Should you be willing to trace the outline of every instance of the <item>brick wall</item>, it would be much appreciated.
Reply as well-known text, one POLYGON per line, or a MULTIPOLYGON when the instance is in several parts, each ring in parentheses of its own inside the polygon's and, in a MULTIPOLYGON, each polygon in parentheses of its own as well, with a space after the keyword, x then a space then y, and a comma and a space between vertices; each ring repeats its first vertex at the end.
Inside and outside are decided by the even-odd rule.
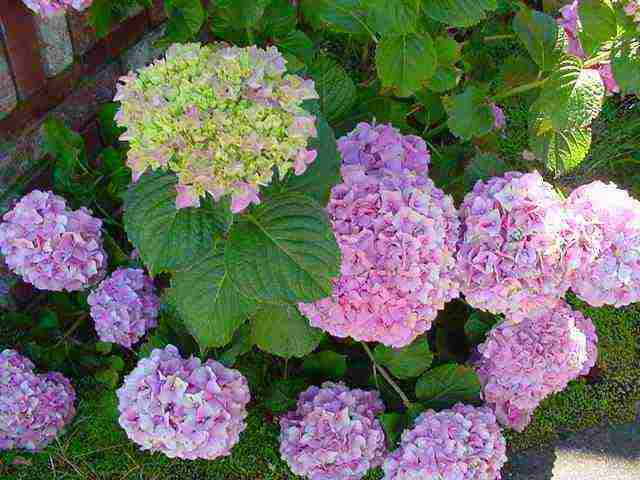
POLYGON ((98 40, 88 21, 86 12, 80 13, 70 10, 67 15, 51 19, 43 19, 35 15, 18 0, 0 0, 0 202, 14 185, 31 175, 42 156, 42 138, 41 127, 45 116, 54 115, 84 136, 88 148, 94 152, 101 148, 96 121, 96 114, 101 104, 112 100, 117 79, 130 70, 139 68, 161 54, 153 43, 161 36, 165 18, 162 0, 154 0, 154 6, 147 10, 138 8, 133 11, 104 38, 98 40))

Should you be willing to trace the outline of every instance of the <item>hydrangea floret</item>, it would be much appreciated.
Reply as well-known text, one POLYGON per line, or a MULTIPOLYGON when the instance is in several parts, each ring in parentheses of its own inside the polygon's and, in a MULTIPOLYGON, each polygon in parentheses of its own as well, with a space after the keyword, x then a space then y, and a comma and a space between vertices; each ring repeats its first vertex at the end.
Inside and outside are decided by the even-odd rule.
POLYGON ((496 131, 504 129, 506 126, 506 117, 501 107, 494 103, 490 104, 494 121, 493 128, 496 131))
POLYGON ((631 197, 628 193, 614 185, 596 181, 573 190, 566 203, 570 225, 571 240, 567 252, 567 260, 572 266, 571 287, 578 297, 593 306, 612 305, 618 307, 640 301, 640 202, 631 197))
POLYGON ((389 455, 384 463, 384 480, 497 480, 501 478, 500 471, 506 460, 506 443, 492 411, 486 407, 476 407, 459 403, 449 409, 440 411, 428 410, 422 413, 416 420, 413 428, 402 433, 400 447, 389 455))
POLYGON ((491 330, 485 342, 478 347, 479 357, 475 365, 482 388, 482 397, 495 411, 497 417, 501 423, 521 432, 529 424, 533 412, 544 398, 553 393, 563 390, 571 380, 588 373, 595 364, 597 357, 597 336, 592 322, 578 311, 574 311, 561 299, 555 306, 516 325, 504 321, 491 330))
POLYGON ((343 183, 333 187, 327 210, 342 256, 340 276, 333 280, 332 295, 311 304, 299 304, 300 311, 309 318, 311 324, 339 337, 350 337, 362 341, 375 341, 397 348, 408 345, 418 336, 431 328, 432 322, 446 302, 458 296, 459 289, 455 273, 455 248, 459 232, 459 222, 452 198, 436 188, 431 180, 421 175, 399 174, 390 173, 381 175, 367 174, 366 168, 361 165, 347 165, 342 167, 343 183))
POLYGON ((342 384, 326 382, 320 387, 312 386, 300 395, 297 404, 297 409, 288 413, 281 418, 280 453, 295 474, 303 476, 311 480, 360 480, 369 469, 380 466, 386 453, 384 432, 376 416, 385 410, 377 392, 348 388, 342 384))
POLYGON ((208 193, 216 200, 225 195, 231 195, 231 210, 238 213, 252 203, 259 203, 258 187, 270 184, 275 166, 281 178, 290 170, 300 176, 314 160, 317 152, 306 148, 309 138, 316 136, 315 117, 301 107, 304 100, 318 98, 312 81, 285 73, 285 60, 274 46, 264 50, 255 46, 242 48, 219 43, 204 46, 193 43, 172 45, 162 59, 145 68, 121 78, 115 100, 122 102, 115 119, 126 131, 121 138, 130 142, 127 164, 132 169, 135 182, 146 169, 165 169, 176 173, 178 177, 176 207, 199 206, 200 198, 208 193))
POLYGON ((400 174, 417 174, 417 178, 426 175, 431 156, 426 144, 422 138, 412 135, 403 135, 390 124, 370 124, 362 122, 351 132, 338 140, 338 149, 341 155, 343 165, 362 165, 368 174, 379 173, 383 171, 392 172, 400 174))
POLYGON ((0 450, 23 449, 31 451, 40 450, 57 437, 75 415, 75 392, 70 382, 62 374, 55 372, 40 374, 34 372, 34 363, 14 350, 5 350, 0 353, 0 450))
POLYGON ((3 218, 4 222, 0 224, 0 250, 5 256, 6 263, 11 270, 39 289, 55 291, 75 291, 84 289, 98 281, 103 274, 106 267, 106 255, 102 246, 101 231, 102 221, 91 216, 90 212, 84 207, 74 211, 67 208, 65 200, 51 192, 45 192, 34 190, 19 201, 3 218))
POLYGON ((119 268, 108 278, 102 281, 96 290, 91 293, 88 298, 91 316, 95 323, 95 328, 101 341, 116 343, 130 349, 150 329, 156 326, 156 321, 159 305, 159 300, 155 293, 153 282, 142 269, 128 268, 119 268))
POLYGON ((640 0, 629 0, 625 6, 624 11, 626 15, 633 18, 634 22, 638 24, 638 28, 640 29, 640 0))
POLYGON ((77 11, 82 11, 89 7, 92 4, 93 0, 21 0, 26 6, 37 14, 43 17, 51 17, 64 14, 68 8, 72 8, 77 11))
MULTIPOLYGON (((586 55, 583 49, 579 36, 580 31, 582 27, 581 24, 578 11, 579 10, 580 0, 574 0, 573 2, 565 6, 560 9, 561 16, 558 20, 558 24, 563 28, 568 38, 567 53, 582 59, 586 59, 586 55)), ((592 67, 598 71, 607 92, 612 93, 620 93, 620 88, 612 74, 611 64, 606 62, 597 64, 592 67)))
POLYGON ((247 381, 237 370, 227 368, 212 359, 204 362, 194 357, 184 360, 175 346, 169 345, 162 349, 154 349, 149 357, 142 359, 131 373, 124 379, 124 383, 117 393, 119 401, 119 422, 131 440, 138 444, 142 450, 159 451, 170 458, 195 459, 213 459, 230 454, 232 447, 238 442, 240 433, 246 428, 245 419, 247 415, 246 407, 250 399, 250 394, 247 381))
POLYGON ((567 227, 566 215, 561 198, 537 172, 530 173, 508 172, 503 176, 477 182, 472 191, 466 196, 460 209, 462 232, 457 258, 462 293, 472 306, 498 314, 507 314, 509 320, 517 322, 536 310, 544 309, 554 304, 569 288, 564 260, 564 233, 567 227))

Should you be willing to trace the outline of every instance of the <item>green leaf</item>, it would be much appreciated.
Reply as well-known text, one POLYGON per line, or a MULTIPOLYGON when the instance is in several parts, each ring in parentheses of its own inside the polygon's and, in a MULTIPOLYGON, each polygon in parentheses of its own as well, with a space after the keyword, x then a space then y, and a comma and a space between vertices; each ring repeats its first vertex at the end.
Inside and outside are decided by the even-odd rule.
POLYGON ((109 180, 108 189, 110 193, 117 197, 126 191, 131 179, 131 170, 126 166, 125 157, 121 151, 111 147, 107 147, 100 152, 100 170, 103 174, 109 180))
POLYGON ((301 315, 296 306, 290 305, 263 305, 253 317, 252 339, 259 348, 267 352, 284 358, 301 357, 307 355, 317 348, 323 336, 323 332, 316 328, 311 327, 307 318, 301 315))
POLYGON ((166 24, 164 36, 159 42, 162 45, 166 46, 176 42, 185 42, 190 40, 198 34, 205 20, 205 12, 201 0, 164 0, 164 6, 168 19, 166 24))
POLYGON ((278 379, 269 386, 265 394, 265 398, 264 405, 269 411, 275 415, 281 415, 291 410, 295 409, 298 397, 301 392, 307 388, 308 384, 307 380, 303 378, 290 378, 288 379, 278 379))
POLYGON ((230 344, 222 354, 217 359, 219 362, 228 367, 232 367, 236 362, 239 357, 251 351, 254 344, 251 335, 252 326, 248 323, 243 323, 236 331, 230 344))
POLYGON ((284 37, 290 32, 295 29, 297 22, 296 9, 290 0, 271 0, 264 12, 260 20, 258 28, 267 38, 279 38, 284 37))
POLYGON ((113 347, 113 343, 107 342, 98 341, 95 345, 95 348, 97 352, 102 354, 106 354, 110 353, 113 347))
POLYGON ((366 11, 363 6, 361 0, 300 0, 300 9, 307 22, 316 30, 322 30, 326 28, 339 33, 346 33, 360 35, 369 35, 373 32, 366 22, 366 11))
POLYGON ((289 53, 297 57, 302 59, 306 62, 310 62, 313 56, 313 43, 306 34, 299 30, 295 30, 290 32, 284 37, 280 39, 276 39, 276 45, 282 52, 289 53))
POLYGON ((107 146, 117 145, 119 142, 119 138, 125 129, 117 125, 114 118, 120 106, 120 104, 116 102, 110 102, 103 105, 98 112, 98 122, 101 136, 103 143, 107 146))
POLYGON ((376 67, 383 86, 393 88, 399 96, 406 97, 411 95, 421 88, 423 84, 435 74, 437 63, 437 57, 433 42, 430 36, 425 32, 383 38, 377 46, 376 55, 376 67))
POLYGON ((235 285, 244 295, 269 303, 286 303, 311 302, 330 295, 332 289, 331 280, 339 274, 340 253, 325 213, 315 201, 302 195, 293 193, 281 193, 273 196, 266 202, 239 218, 230 230, 225 250, 225 260, 228 271, 235 285))
POLYGON ((582 28, 579 34, 581 45, 588 57, 597 52, 605 43, 613 39, 617 33, 617 22, 615 10, 610 0, 581 0, 578 7, 578 11, 582 28))
POLYGON ((427 0, 422 3, 424 14, 435 20, 448 25, 459 27, 468 27, 476 24, 487 17, 488 12, 497 8, 497 0, 427 0))
POLYGON ((468 86, 463 93, 450 97, 445 98, 444 103, 445 108, 449 117, 447 124, 452 133, 463 140, 469 140, 474 137, 480 137, 489 133, 493 128, 494 119, 491 108, 486 101, 487 96, 484 90, 474 86, 468 86))
POLYGON ((555 130, 553 129, 537 134, 534 128, 530 128, 529 135, 529 141, 532 152, 542 161, 549 170, 557 175, 565 174, 572 171, 577 168, 586 157, 589 151, 591 145, 592 135, 590 126, 580 128, 572 128, 564 130, 555 130))
POLYGON ((444 364, 424 374, 417 382, 415 392, 418 399, 435 408, 447 407, 459 402, 468 402, 476 399, 480 392, 480 384, 477 375, 473 369, 464 365, 452 364, 444 364))
POLYGON ((45 309, 40 313, 38 322, 37 327, 42 329, 49 330, 53 330, 59 328, 59 322, 58 317, 55 311, 49 309, 45 309))
POLYGON ((389 450, 394 450, 397 446, 402 434, 405 429, 409 428, 412 422, 409 416, 410 415, 393 412, 378 415, 377 418, 381 425, 385 433, 386 442, 389 450))
POLYGON ((433 360, 433 355, 429 347, 426 337, 422 336, 416 339, 408 346, 398 349, 394 349, 380 344, 375 347, 374 356, 376 362, 386 367, 395 376, 400 379, 406 379, 416 377, 420 375, 429 368, 433 360))
POLYGON ((316 125, 318 136, 309 140, 307 148, 316 150, 317 156, 315 160, 307 169, 304 174, 297 176, 290 172, 285 180, 273 185, 273 191, 279 192, 283 191, 292 192, 298 192, 312 198, 323 206, 327 204, 330 196, 330 191, 333 186, 341 181, 340 169, 341 161, 334 132, 322 116, 316 114, 316 125))
POLYGON ((194 336, 201 347, 218 347, 227 344, 232 338, 235 332, 257 308, 257 304, 250 299, 241 295, 232 282, 225 268, 223 249, 217 245, 215 250, 202 258, 198 258, 189 269, 175 272, 171 280, 172 293, 179 314, 190 333, 194 336))
POLYGON ((611 59, 611 66, 614 77, 623 93, 640 93, 640 40, 632 38, 622 38, 614 44, 611 59))
POLYGON ((556 66, 566 48, 567 38, 564 29, 558 27, 556 20, 552 17, 544 13, 526 8, 522 8, 515 16, 513 22, 513 28, 516 33, 533 59, 543 71, 550 71, 556 66))
POLYGON ((437 53, 438 60, 438 65, 435 73, 428 82, 427 86, 430 90, 441 93, 455 88, 461 77, 462 71, 454 64, 460 60, 460 44, 453 39, 446 37, 437 37, 435 40, 435 49, 437 53))
POLYGON ((559 66, 551 75, 548 82, 544 85, 537 103, 540 112, 549 118, 554 129, 561 130, 586 127, 598 116, 601 110, 605 93, 605 89, 598 70, 592 69, 584 69, 582 60, 568 55, 560 62, 559 66))
POLYGON ((301 369, 304 374, 315 379, 342 379, 347 371, 347 357, 332 351, 328 350, 312 354, 306 357, 302 364, 301 369))
POLYGON ((424 89, 416 93, 416 99, 423 108, 421 109, 422 115, 418 116, 417 120, 427 126, 429 126, 442 121, 447 116, 442 101, 442 96, 430 90, 424 89))
POLYGON ((269 4, 269 0, 213 0, 214 13, 212 17, 215 24, 229 26, 239 30, 248 29, 252 29, 257 26, 264 13, 266 8, 269 4))
POLYGON ((106 369, 98 371, 94 374, 94 378, 99 382, 109 387, 110 388, 114 388, 118 386, 119 380, 119 375, 117 371, 110 369, 106 369))
POLYGON ((367 11, 367 22, 375 31, 382 35, 396 35, 409 33, 415 31, 420 9, 420 0, 362 0, 362 4, 367 11))
POLYGON ((66 172, 70 175, 80 162, 84 160, 86 155, 85 152, 84 140, 78 133, 74 132, 65 126, 63 122, 54 117, 49 117, 44 121, 43 132, 43 148, 45 153, 51 155, 56 161, 56 165, 66 172))
POLYGON ((103 38, 109 33, 115 19, 114 17, 111 0, 94 0, 89 8, 89 22, 95 31, 97 38, 103 38))
POLYGON ((478 153, 465 168, 464 177, 465 189, 469 190, 480 180, 487 180, 493 177, 499 176, 508 171, 508 167, 504 160, 497 155, 492 153, 478 153))
POLYGON ((482 343, 486 337, 488 333, 498 321, 498 317, 488 313, 475 311, 470 315, 464 326, 464 331, 471 344, 476 345, 482 343))
POLYGON ((341 65, 330 57, 322 55, 317 58, 311 66, 309 74, 313 79, 315 83, 316 89, 320 97, 320 105, 323 116, 331 122, 339 118, 351 109, 356 100, 356 88, 354 83, 341 65))
POLYGON ((138 182, 131 185, 125 197, 124 210, 124 224, 129 240, 138 250, 142 260, 153 276, 164 271, 174 272, 200 262, 204 256, 212 252, 215 238, 226 232, 231 222, 232 216, 226 203, 222 201, 214 203, 207 199, 200 208, 190 208, 176 209, 175 204, 177 179, 175 175, 159 171, 145 173, 138 182))
POLYGON ((123 370, 125 367, 125 363, 123 359, 119 356, 117 355, 113 355, 109 357, 109 362, 112 370, 119 372, 123 370))

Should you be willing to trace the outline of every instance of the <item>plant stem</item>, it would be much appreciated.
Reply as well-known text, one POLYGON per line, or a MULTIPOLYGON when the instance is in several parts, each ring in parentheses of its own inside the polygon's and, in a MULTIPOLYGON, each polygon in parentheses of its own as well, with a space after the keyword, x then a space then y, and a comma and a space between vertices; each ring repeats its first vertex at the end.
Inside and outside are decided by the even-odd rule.
POLYGON ((288 378, 288 358, 285 358, 284 361, 284 369, 283 376, 284 380, 287 380, 288 378))
POLYGON ((447 122, 443 123, 431 130, 425 135, 424 136, 425 139, 430 139, 436 136, 447 129, 447 122))
POLYGON ((482 40, 486 43, 494 41, 505 40, 511 39, 516 37, 516 35, 514 34, 499 34, 497 35, 487 36, 482 40))
POLYGON ((381 366, 377 363, 370 349, 366 343, 360 342, 368 355, 375 368, 396 392, 402 400, 402 401, 406 408, 410 408, 412 403, 408 397, 401 389, 386 370, 381 366))
POLYGON ((493 101, 497 102, 497 101, 529 91, 540 87, 546 83, 549 77, 539 80, 534 81, 520 86, 507 91, 493 97, 493 101))
POLYGON ((63 335, 63 337, 50 349, 55 349, 67 340, 88 318, 88 313, 84 312, 71 326, 63 335))
POLYGON ((603 61, 609 60, 610 56, 609 52, 605 53, 598 56, 597 56, 592 59, 588 60, 584 63, 584 67, 587 68, 597 65, 603 61))

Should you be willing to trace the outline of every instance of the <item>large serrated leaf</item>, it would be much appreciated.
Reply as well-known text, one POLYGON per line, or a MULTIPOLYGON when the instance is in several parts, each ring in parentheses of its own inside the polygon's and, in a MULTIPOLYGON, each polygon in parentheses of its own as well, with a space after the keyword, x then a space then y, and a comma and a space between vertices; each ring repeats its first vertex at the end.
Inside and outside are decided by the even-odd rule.
POLYGON ((549 118, 554 129, 559 130, 565 130, 571 128, 580 128, 588 126, 600 114, 605 94, 605 88, 598 71, 593 69, 584 69, 582 61, 576 57, 568 56, 561 61, 558 67, 551 75, 548 82, 544 86, 537 102, 540 112, 549 118))
POLYGON ((361 0, 301 0, 300 7, 303 15, 307 21, 314 29, 319 30, 326 28, 339 33, 347 33, 361 35, 368 35, 373 32, 366 22, 366 11, 363 6, 361 0))
POLYGON ((300 313, 295 305, 263 305, 253 317, 252 338, 254 343, 261 349, 267 352, 284 358, 301 357, 308 355, 318 346, 323 336, 323 332, 317 328, 311 327, 308 320, 300 313))
POLYGON ((612 53, 611 62, 612 73, 622 92, 627 93, 640 93, 640 39, 628 37, 621 39, 615 43, 612 53))
POLYGON ((201 347, 219 347, 225 345, 231 340, 236 329, 242 325, 250 314, 257 309, 257 303, 246 297, 242 296, 232 283, 225 269, 223 249, 217 245, 215 251, 199 260, 189 269, 176 272, 171 279, 172 294, 181 317, 188 330, 196 339, 201 347))
POLYGON ((437 408, 448 407, 460 401, 466 402, 471 401, 477 398, 480 392, 480 384, 476 372, 471 368, 463 365, 453 364, 446 364, 438 367, 425 373, 418 381, 415 388, 416 397, 430 407, 437 408))
POLYGON ((617 23, 616 14, 613 6, 611 0, 580 0, 578 7, 578 11, 582 28, 579 34, 581 45, 587 56, 589 56, 595 53, 607 42, 613 39, 617 33, 617 23))
POLYGON ((415 30, 420 10, 421 0, 360 0, 367 12, 367 19, 369 24, 374 30, 382 35, 392 35, 405 34, 415 30))
POLYGON ((408 346, 398 349, 391 348, 380 344, 374 349, 374 357, 376 362, 388 368, 391 373, 398 378, 405 379, 416 377, 422 374, 431 364, 433 360, 433 354, 430 350, 429 345, 425 336, 421 336, 416 339, 408 346))
POLYGON ((478 153, 465 168, 464 175, 464 181, 465 189, 470 191, 479 180, 489 180, 490 178, 500 176, 509 170, 505 161, 496 154, 492 153, 478 153))
POLYGON ((287 303, 310 302, 329 296, 332 289, 331 280, 338 275, 340 266, 340 253, 326 214, 316 202, 300 194, 284 193, 271 196, 268 201, 239 218, 231 228, 225 250, 225 260, 228 272, 239 290, 245 295, 265 302, 279 304, 287 303))
POLYGON ((533 59, 543 71, 548 71, 554 68, 558 62, 566 48, 567 42, 567 38, 563 29, 558 27, 555 19, 547 14, 526 8, 522 8, 514 18, 513 23, 513 28, 516 33, 533 59))
POLYGON ((164 0, 164 7, 168 18, 165 29, 164 35, 160 41, 160 45, 167 46, 175 42, 185 42, 193 38, 200 30, 205 20, 206 15, 201 0, 164 0))
POLYGON ((425 15, 435 20, 448 25, 460 27, 468 27, 476 24, 487 17, 488 12, 496 9, 498 5, 496 0, 428 0, 423 2, 423 10, 425 15))
POLYGON ((396 36, 386 37, 378 44, 376 52, 376 67, 383 86, 393 88, 399 96, 406 97, 411 95, 421 88, 424 83, 435 74, 437 63, 437 55, 431 37, 425 32, 396 36))
POLYGON ((351 109, 356 99, 356 88, 354 83, 342 66, 337 62, 331 58, 326 56, 319 56, 310 67, 309 74, 313 79, 315 83, 316 89, 320 97, 320 105, 322 113, 329 122, 333 122, 351 109))
POLYGON ((214 203, 207 199, 200 208, 188 208, 177 210, 175 205, 177 177, 173 174, 159 171, 145 173, 138 182, 131 185, 126 195, 124 205, 124 217, 125 229, 129 239, 139 252, 140 256, 152 275, 165 271, 174 272, 190 266, 212 251, 215 239, 228 229, 232 218, 227 203, 222 201, 214 203))
POLYGON ((452 97, 445 98, 444 106, 449 117, 447 124, 452 133, 463 140, 469 140, 474 137, 479 137, 487 134, 493 129, 494 119, 490 105, 487 103, 486 92, 478 87, 472 86, 468 86, 465 91, 452 97))

